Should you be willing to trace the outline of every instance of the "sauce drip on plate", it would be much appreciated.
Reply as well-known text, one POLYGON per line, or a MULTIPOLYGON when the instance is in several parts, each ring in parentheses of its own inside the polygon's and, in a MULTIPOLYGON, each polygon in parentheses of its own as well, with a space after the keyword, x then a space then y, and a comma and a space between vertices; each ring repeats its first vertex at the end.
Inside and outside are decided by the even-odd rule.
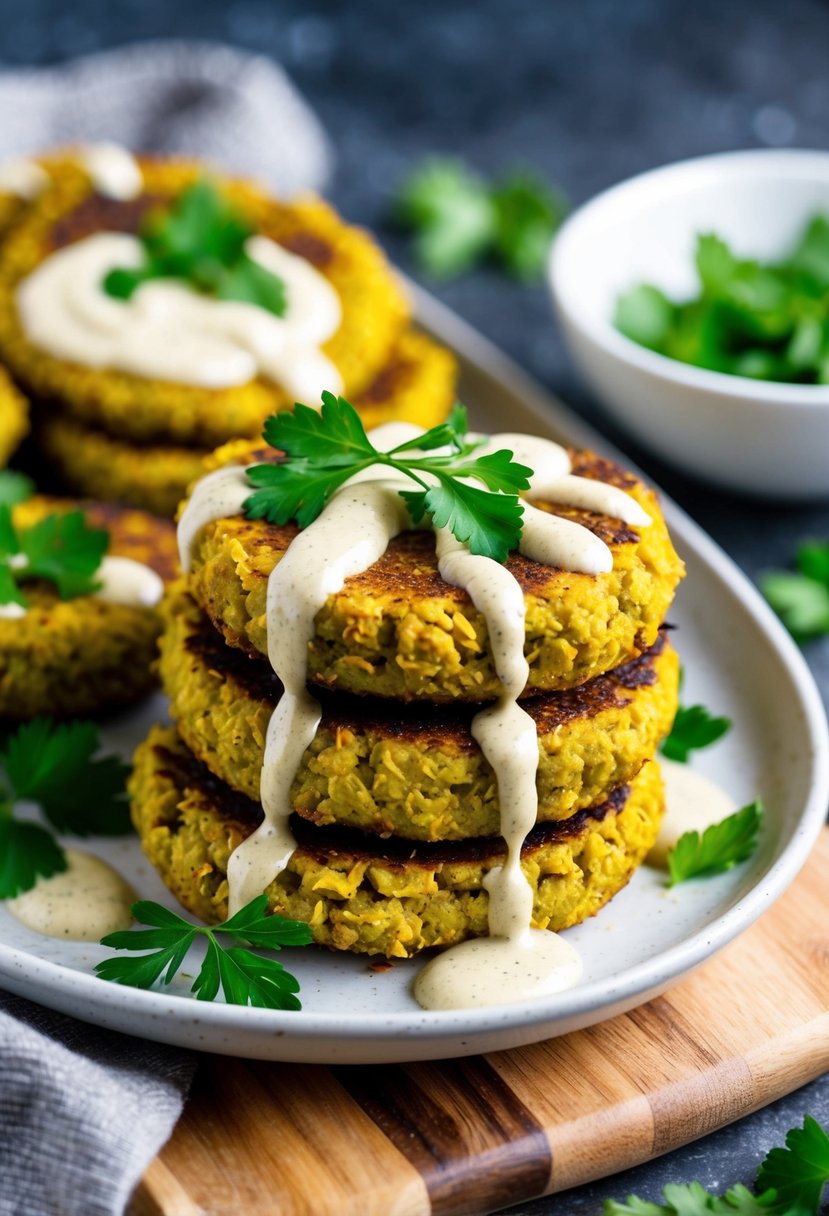
POLYGON ((66 850, 68 869, 49 878, 39 878, 34 887, 6 903, 6 907, 22 924, 43 935, 69 940, 97 942, 108 933, 129 928, 132 922, 131 907, 137 896, 126 880, 105 862, 95 856, 79 850, 66 850))

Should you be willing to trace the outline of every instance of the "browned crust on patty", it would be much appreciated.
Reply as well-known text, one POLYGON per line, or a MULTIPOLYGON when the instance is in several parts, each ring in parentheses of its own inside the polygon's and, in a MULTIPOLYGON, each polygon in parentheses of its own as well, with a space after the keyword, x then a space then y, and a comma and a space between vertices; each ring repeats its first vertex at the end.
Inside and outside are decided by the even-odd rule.
MULTIPOLYGON (((479 837, 458 841, 414 841, 393 837, 381 837, 352 828, 314 825, 295 813, 289 821, 298 846, 319 859, 329 859, 334 855, 350 857, 356 862, 368 857, 402 869, 418 866, 431 870, 438 864, 480 861, 502 855, 507 847, 499 837, 479 837)), ((175 752, 156 744, 160 775, 168 777, 191 798, 202 802, 205 810, 218 811, 223 820, 238 824, 247 835, 264 820, 261 805, 232 789, 216 777, 186 749, 175 752)), ((599 823, 609 814, 622 809, 630 794, 630 786, 616 787, 601 805, 583 809, 565 820, 537 823, 524 840, 522 855, 531 853, 547 844, 565 840, 576 835, 590 822, 599 823)))

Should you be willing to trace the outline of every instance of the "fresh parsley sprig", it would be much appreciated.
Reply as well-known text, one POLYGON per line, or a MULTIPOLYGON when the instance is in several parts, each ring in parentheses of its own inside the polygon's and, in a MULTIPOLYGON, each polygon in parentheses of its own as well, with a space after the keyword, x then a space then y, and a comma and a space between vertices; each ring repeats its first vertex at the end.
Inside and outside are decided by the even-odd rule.
POLYGON ((287 455, 282 463, 253 466, 247 474, 256 491, 243 504, 248 518, 264 518, 279 525, 294 519, 303 528, 315 520, 333 494, 350 477, 376 464, 407 476, 422 488, 400 492, 415 524, 428 517, 436 527, 445 527, 473 553, 504 561, 520 540, 523 509, 517 493, 529 488, 530 469, 514 461, 508 449, 479 456, 480 443, 467 439, 467 414, 463 406, 455 405, 448 421, 387 452, 378 451, 371 442, 354 407, 343 398, 323 392, 320 412, 300 404, 268 419, 263 436, 267 442, 287 455), (469 485, 467 479, 478 481, 483 488, 469 485))
POLYGON ((749 857, 756 847, 764 813, 762 801, 756 800, 707 828, 702 833, 691 831, 683 834, 668 855, 669 887, 693 878, 707 877, 726 872, 749 857))
POLYGON ((794 638, 801 644, 825 635, 829 633, 829 542, 803 541, 798 547, 795 558, 796 572, 770 571, 761 578, 761 589, 767 600, 794 638))
POLYGON ((82 511, 49 514, 27 528, 17 528, 14 523, 11 508, 7 503, 0 503, 0 604, 15 603, 25 608, 28 602, 20 588, 26 581, 43 580, 52 583, 63 600, 94 593, 99 585, 94 578, 109 545, 108 531, 89 527, 82 511))
POLYGON ((47 877, 67 869, 64 852, 48 828, 32 821, 16 819, 17 803, 34 802, 53 829, 76 836, 119 835, 131 831, 124 785, 129 768, 114 756, 96 757, 99 746, 99 731, 93 723, 80 721, 57 725, 47 718, 37 718, 22 726, 6 740, 0 755, 0 899, 11 898, 31 888, 39 876, 47 877))
POLYGON ((732 721, 726 717, 713 715, 705 706, 699 704, 678 708, 670 733, 663 741, 660 747, 661 753, 668 758, 683 763, 687 762, 691 751, 706 748, 724 736, 732 728, 732 721))
POLYGON ((456 159, 429 158, 402 183, 395 205, 396 221, 415 232, 414 253, 423 270, 435 277, 446 278, 460 274, 487 258, 495 260, 512 276, 526 281, 540 276, 549 245, 567 210, 562 197, 532 172, 517 170, 490 184, 456 159))
POLYGON ((829 1136, 817 1121, 807 1114, 802 1127, 792 1128, 785 1137, 785 1147, 772 1148, 760 1165, 755 1181, 756 1195, 740 1184, 720 1196, 711 1195, 698 1181, 687 1184, 670 1184, 663 1189, 664 1204, 652 1203, 631 1195, 626 1202, 605 1200, 602 1216, 735 1216, 818 1216, 824 1189, 829 1179, 829 1136))
POLYGON ((139 232, 145 258, 138 268, 115 268, 104 279, 104 290, 114 298, 129 299, 141 284, 160 278, 183 279, 198 291, 221 300, 235 300, 255 304, 280 317, 286 308, 285 286, 283 280, 250 257, 245 245, 254 230, 209 180, 201 179, 185 189, 168 210, 155 210, 148 215, 139 232))
POLYGON ((101 979, 139 988, 151 988, 158 980, 168 986, 181 967, 189 950, 199 936, 206 939, 207 949, 203 964, 190 989, 199 1000, 212 1001, 221 990, 227 1003, 275 1009, 296 1010, 301 1009, 298 981, 277 961, 242 947, 248 946, 277 950, 284 946, 305 946, 313 940, 308 924, 267 914, 268 896, 260 895, 223 923, 213 927, 198 926, 153 901, 140 901, 131 906, 135 920, 152 928, 115 932, 103 938, 101 944, 119 950, 142 952, 138 957, 125 956, 108 958, 96 965, 96 972, 101 979), (232 944, 224 945, 218 937, 227 937, 232 944))

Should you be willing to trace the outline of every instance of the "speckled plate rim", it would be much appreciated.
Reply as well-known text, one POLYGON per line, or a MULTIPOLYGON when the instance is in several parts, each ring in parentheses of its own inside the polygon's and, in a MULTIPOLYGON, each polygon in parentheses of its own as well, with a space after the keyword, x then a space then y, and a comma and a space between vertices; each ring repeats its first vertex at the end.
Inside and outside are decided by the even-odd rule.
MULTIPOLYGON (((605 1020, 660 993, 748 928, 787 889, 804 864, 825 820, 829 783, 829 732, 819 693, 801 653, 749 581, 715 543, 675 504, 663 495, 665 516, 676 539, 707 568, 710 575, 726 586, 786 668, 802 714, 811 766, 809 791, 796 827, 754 886, 728 908, 719 920, 615 977, 587 983, 548 999, 469 1011, 360 1014, 349 1022, 347 1015, 282 1012, 195 1002, 192 998, 107 985, 90 974, 65 967, 0 943, 0 980, 11 991, 96 1024, 179 1045, 246 1056, 312 1062, 385 1062, 446 1057, 518 1046, 605 1020)), ((456 352, 462 362, 503 391, 542 432, 619 456, 605 440, 540 387, 500 351, 424 290, 410 284, 420 325, 456 352)))

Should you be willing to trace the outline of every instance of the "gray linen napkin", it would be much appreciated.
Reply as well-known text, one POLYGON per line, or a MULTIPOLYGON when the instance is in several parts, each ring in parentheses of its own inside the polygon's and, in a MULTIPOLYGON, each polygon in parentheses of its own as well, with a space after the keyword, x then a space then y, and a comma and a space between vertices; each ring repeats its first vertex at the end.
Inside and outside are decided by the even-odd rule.
MULTIPOLYGON (((258 177, 285 194, 324 185, 331 157, 320 125, 278 67, 265 58, 214 44, 155 42, 120 48, 54 67, 0 73, 0 160, 65 143, 111 139, 138 150, 196 155, 258 177)), ((0 1216, 118 1216, 141 1175, 173 1129, 195 1066, 194 1056, 91 1027, 0 992, 0 1216)))
POLYGON ((259 178, 287 195, 303 188, 320 189, 327 180, 331 160, 328 142, 317 120, 278 66, 266 58, 219 44, 161 41, 142 43, 95 54, 54 67, 5 71, 0 74, 0 158, 5 159, 61 144, 109 139, 136 150, 197 156, 259 178))
POLYGON ((121 1212, 143 1171, 167 1139, 179 1115, 194 1067, 194 1057, 186 1053, 90 1026, 0 992, 0 1213, 4 1216, 107 1216, 121 1212))

